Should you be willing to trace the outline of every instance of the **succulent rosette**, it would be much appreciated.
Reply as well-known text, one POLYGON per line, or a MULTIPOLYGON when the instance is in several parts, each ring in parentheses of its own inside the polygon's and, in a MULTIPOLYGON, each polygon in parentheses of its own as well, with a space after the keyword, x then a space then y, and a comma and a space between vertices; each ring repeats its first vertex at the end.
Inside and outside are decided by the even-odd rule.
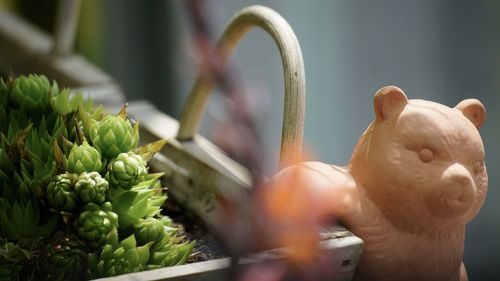
POLYGON ((125 189, 129 189, 135 184, 143 180, 145 175, 147 174, 147 163, 138 155, 129 151, 128 153, 121 153, 114 159, 108 164, 108 171, 105 178, 109 181, 112 186, 117 186, 125 189))
POLYGON ((73 281, 82 280, 85 275, 87 268, 88 255, 87 252, 88 250, 85 244, 76 237, 71 235, 67 235, 61 232, 58 232, 51 243, 48 244, 43 254, 42 268, 45 280, 64 280, 73 281))
POLYGON ((98 150, 90 145, 86 142, 81 145, 74 145, 69 154, 67 161, 67 169, 70 173, 74 173, 79 174, 85 172, 92 172, 94 171, 99 172, 102 167, 101 156, 98 150))
POLYGON ((127 152, 134 148, 138 143, 139 138, 138 123, 132 126, 129 120, 120 115, 117 116, 107 115, 90 130, 90 137, 93 145, 99 149, 104 157, 111 159, 116 157, 121 153, 127 152))
POLYGON ((134 235, 132 235, 121 241, 118 245, 106 244, 103 248, 98 257, 96 254, 89 254, 89 266, 91 278, 95 278, 112 276, 122 274, 139 271, 146 269, 147 264, 149 260, 149 249, 150 245, 146 245, 137 247, 134 235))
POLYGON ((66 173, 58 175, 51 181, 47 187, 47 198, 50 205, 54 208, 58 210, 65 211, 71 211, 75 209, 78 205, 78 197, 74 189, 73 183, 72 176, 66 173))
POLYGON ((105 197, 108 186, 108 182, 97 172, 83 172, 78 178, 75 184, 75 190, 78 196, 82 202, 89 203, 91 202, 96 203, 101 203, 105 201, 105 197))
POLYGON ((28 77, 24 76, 20 76, 19 78, 15 79, 11 87, 10 95, 12 102, 19 107, 28 110, 26 111, 32 110, 38 108, 42 108, 47 106, 50 100, 49 92, 51 87, 50 83, 45 76, 35 75, 29 75, 28 77))
POLYGON ((165 227, 162 221, 155 218, 148 218, 143 220, 135 226, 135 236, 138 243, 142 245, 146 244, 150 242, 155 242, 161 240, 165 235, 165 227))
POLYGON ((156 242, 151 246, 150 251, 150 258, 148 264, 148 268, 151 269, 182 264, 186 262, 194 246, 194 242, 188 243, 182 243, 182 237, 176 237, 174 232, 169 232, 160 240, 156 242))
POLYGON ((108 235, 113 232, 117 231, 118 225, 118 218, 117 214, 113 212, 111 203, 107 202, 99 206, 93 203, 88 203, 74 224, 79 236, 86 240, 96 242, 101 245, 106 244, 108 235))
POLYGON ((58 217, 54 215, 48 217, 44 217, 40 214, 43 210, 36 200, 32 199, 24 200, 20 198, 14 201, 9 200, 6 198, 0 198, 0 239, 3 238, 13 241, 32 241, 41 236, 50 235, 56 226, 58 219, 58 217))

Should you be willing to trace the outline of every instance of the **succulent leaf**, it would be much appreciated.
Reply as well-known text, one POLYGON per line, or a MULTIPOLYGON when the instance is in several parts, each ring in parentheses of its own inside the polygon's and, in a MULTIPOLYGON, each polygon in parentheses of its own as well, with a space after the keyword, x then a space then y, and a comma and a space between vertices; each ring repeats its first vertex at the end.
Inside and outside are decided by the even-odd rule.
POLYGON ((78 93, 74 95, 70 98, 70 93, 69 89, 63 89, 58 95, 54 95, 52 98, 52 106, 58 113, 62 115, 66 115, 77 110, 80 104, 82 103, 83 99, 83 95, 82 93, 78 93))
POLYGON ((156 153, 160 151, 167 142, 167 140, 166 139, 162 139, 157 141, 156 141, 137 148, 133 150, 134 153, 139 155, 144 161, 148 162, 156 153))
POLYGON ((3 108, 7 107, 8 100, 9 88, 8 86, 2 78, 0 78, 0 105, 2 105, 2 109, 3 108))
POLYGON ((159 241, 153 244, 150 249, 150 259, 148 263, 148 268, 152 269, 153 268, 163 267, 181 264, 185 262, 191 253, 194 246, 194 242, 186 243, 178 243, 177 238, 180 237, 175 237, 175 233, 169 233, 159 241))
POLYGON ((9 157, 8 152, 4 146, 2 144, 2 146, 0 149, 0 170, 4 172, 6 176, 7 175, 11 175, 14 171, 15 168, 12 162, 9 157))
POLYGON ((125 191, 114 197, 110 198, 112 203, 114 207, 115 212, 119 215, 120 227, 125 228, 129 226, 137 223, 147 215, 148 208, 148 197, 153 190, 147 189, 136 191, 125 191))
POLYGON ((0 122, 0 132, 5 132, 7 129, 9 124, 8 115, 8 110, 9 104, 8 95, 9 89, 4 80, 0 78, 0 120, 3 120, 3 122, 0 122))
POLYGON ((40 210, 38 204, 36 204, 31 200, 24 201, 22 200, 17 200, 12 203, 3 198, 0 198, 0 225, 2 226, 0 229, 0 236, 13 241, 31 241, 37 237, 50 234, 54 229, 58 219, 59 218, 55 215, 50 216, 42 221, 40 218, 40 210))
POLYGON ((67 161, 64 155, 64 153, 60 147, 57 141, 58 140, 54 140, 53 148, 54 158, 56 165, 57 169, 62 171, 64 168, 66 161, 67 161))

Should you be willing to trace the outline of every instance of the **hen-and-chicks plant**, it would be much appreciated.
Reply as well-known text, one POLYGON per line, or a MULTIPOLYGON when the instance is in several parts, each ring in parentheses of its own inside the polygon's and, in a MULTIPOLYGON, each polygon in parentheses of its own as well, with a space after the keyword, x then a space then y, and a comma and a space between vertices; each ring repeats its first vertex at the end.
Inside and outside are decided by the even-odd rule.
POLYGON ((178 236, 171 220, 159 212, 166 198, 165 190, 160 183, 161 174, 148 173, 147 161, 164 145, 165 140, 139 147, 139 127, 127 118, 125 105, 117 116, 105 114, 101 107, 94 107, 91 101, 84 101, 82 94, 71 95, 68 89, 60 90, 57 84, 40 75, 28 75, 5 81, 0 79, 0 266, 0 280, 76 280, 109 276, 184 263, 193 249, 193 244, 178 236))

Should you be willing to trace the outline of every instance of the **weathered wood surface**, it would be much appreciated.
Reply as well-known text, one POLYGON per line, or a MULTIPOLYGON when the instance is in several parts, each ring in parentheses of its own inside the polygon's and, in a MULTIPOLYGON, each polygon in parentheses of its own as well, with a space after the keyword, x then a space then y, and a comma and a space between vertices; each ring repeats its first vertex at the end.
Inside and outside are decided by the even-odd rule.
MULTIPOLYGON (((72 53, 61 55, 53 54, 54 42, 53 37, 8 11, 4 10, 0 10, 0 73, 7 75, 12 75, 34 73, 41 73, 57 81, 61 86, 75 88, 90 87, 93 89, 105 89, 106 94, 102 95, 98 94, 94 96, 95 103, 111 104, 119 101, 122 105, 125 100, 124 95, 119 85, 107 74, 89 62, 83 57, 77 54, 72 53)), ((67 48, 69 39, 62 39, 59 40, 65 41, 60 43, 63 48, 67 48)), ((68 31, 60 31, 62 37, 66 38, 68 31)))

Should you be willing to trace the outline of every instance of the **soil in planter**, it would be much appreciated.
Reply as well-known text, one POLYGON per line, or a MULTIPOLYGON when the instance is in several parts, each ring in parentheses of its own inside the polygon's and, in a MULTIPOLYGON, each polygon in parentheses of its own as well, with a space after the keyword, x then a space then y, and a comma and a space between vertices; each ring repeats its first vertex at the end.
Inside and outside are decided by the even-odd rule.
POLYGON ((203 261, 227 257, 222 248, 213 236, 208 231, 201 221, 184 208, 172 197, 169 197, 164 204, 162 213, 170 217, 179 229, 179 235, 184 236, 190 241, 195 241, 195 245, 192 253, 187 262, 190 263, 203 261))
MULTIPOLYGON (((172 197, 169 197, 164 204, 162 213, 170 217, 179 229, 179 236, 185 236, 188 241, 195 241, 193 252, 187 262, 190 263, 228 257, 224 252, 221 246, 206 228, 201 220, 197 218, 182 206, 172 197)), ((352 236, 352 233, 349 231, 342 225, 337 222, 333 221, 329 225, 321 228, 318 239, 322 241, 330 239, 342 238, 352 236)))

